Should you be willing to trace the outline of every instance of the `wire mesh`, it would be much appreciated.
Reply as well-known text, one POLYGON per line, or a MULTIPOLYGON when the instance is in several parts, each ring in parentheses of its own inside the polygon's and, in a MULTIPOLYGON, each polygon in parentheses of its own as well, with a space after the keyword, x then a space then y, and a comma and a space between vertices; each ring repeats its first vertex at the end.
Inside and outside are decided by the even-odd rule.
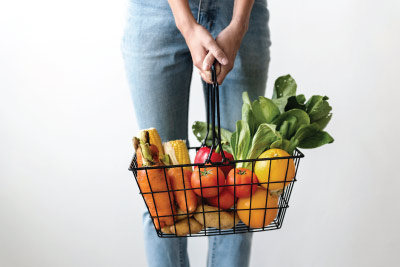
MULTIPOLYGON (((281 229, 286 212, 286 210, 289 206, 289 201, 293 188, 295 182, 300 159, 304 157, 303 153, 296 149, 292 156, 257 159, 239 160, 230 161, 226 163, 196 164, 187 164, 163 166, 139 167, 136 160, 136 155, 134 155, 129 168, 133 173, 141 194, 151 217, 158 236, 164 238, 208 236, 234 234, 265 231, 281 229), (170 186, 167 173, 169 169, 178 168, 182 174, 182 180, 184 177, 184 168, 189 166, 200 173, 201 169, 214 167, 218 169, 227 165, 232 166, 234 170, 234 184, 218 184, 214 186, 210 186, 202 185, 202 179, 199 179, 200 183, 199 187, 186 188, 184 180, 182 189, 172 189, 170 186), (250 163, 252 177, 255 171, 255 164, 261 161, 265 161, 269 162, 268 178, 266 182, 253 182, 236 184, 236 164, 242 162, 246 162, 250 163), (255 207, 254 196, 258 189, 253 194, 253 190, 250 191, 249 208, 238 208, 237 203, 237 190, 238 186, 251 186, 256 185, 265 188, 267 193, 263 207, 255 207), (194 212, 176 212, 177 206, 171 195, 180 192, 184 192, 186 208, 188 205, 188 200, 187 195, 189 191, 195 192, 193 190, 200 190, 200 194, 198 194, 198 209, 194 212), (165 179, 166 186, 166 190, 157 190, 152 188, 149 176, 149 170, 161 169, 165 179), (278 160, 285 160, 287 161, 284 179, 277 181, 271 181, 271 166, 278 160), (225 210, 221 208, 221 204, 220 195, 222 191, 227 189, 233 186, 234 204, 231 208, 225 210), (161 194, 168 194, 169 206, 173 212, 165 215, 159 214, 155 198, 161 194), (216 210, 206 210, 207 200, 203 195, 205 191, 216 187, 217 191, 218 206, 216 210), (270 187, 277 188, 277 183, 280 187, 277 206, 271 207, 267 204, 270 200, 270 187), (145 173, 150 190, 145 190, 141 188, 138 179, 138 172, 145 173), (228 229, 222 229, 222 217, 226 218, 227 213, 232 216, 232 227, 228 229), (202 229, 197 232, 193 232, 191 221, 194 217, 198 221, 203 222, 202 229), (168 232, 162 231, 162 222, 163 218, 172 218, 174 223, 168 226, 168 232), (260 210, 263 214, 262 227, 252 227, 251 224, 260 214, 260 210), (177 222, 187 221, 188 232, 180 233, 177 227, 177 222), (295 169, 293 178, 288 177, 289 163, 293 159, 295 169), (267 216, 272 216, 275 218, 268 225, 264 225, 267 216), (248 213, 248 219, 236 215, 241 212, 244 214, 248 213), (217 218, 217 223, 211 223, 211 218, 217 218), (247 221, 247 225, 242 221, 247 221)), ((198 150, 199 148, 192 147, 188 150, 198 150)))

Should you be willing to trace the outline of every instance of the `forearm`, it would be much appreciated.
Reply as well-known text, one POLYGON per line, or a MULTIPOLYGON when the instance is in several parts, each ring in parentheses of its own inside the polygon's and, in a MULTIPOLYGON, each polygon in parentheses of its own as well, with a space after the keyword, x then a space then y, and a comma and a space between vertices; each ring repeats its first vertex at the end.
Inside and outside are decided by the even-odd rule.
POLYGON ((184 36, 185 32, 192 27, 197 23, 191 12, 188 0, 168 0, 170 6, 174 17, 175 23, 177 27, 184 36))
POLYGON ((251 11, 254 3, 254 0, 235 0, 231 23, 233 25, 239 29, 245 34, 246 33, 249 26, 249 23, 251 11))

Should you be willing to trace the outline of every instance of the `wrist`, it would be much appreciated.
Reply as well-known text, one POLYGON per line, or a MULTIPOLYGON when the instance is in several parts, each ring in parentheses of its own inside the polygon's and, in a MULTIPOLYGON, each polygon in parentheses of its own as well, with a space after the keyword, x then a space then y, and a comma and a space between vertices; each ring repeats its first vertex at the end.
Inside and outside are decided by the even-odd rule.
POLYGON ((237 17, 233 17, 229 25, 229 27, 233 28, 237 33, 238 34, 243 37, 246 33, 248 29, 249 25, 249 19, 245 18, 237 17))
POLYGON ((183 18, 175 19, 176 25, 178 29, 184 37, 188 35, 188 33, 192 31, 193 29, 197 24, 197 23, 193 16, 186 16, 183 18))

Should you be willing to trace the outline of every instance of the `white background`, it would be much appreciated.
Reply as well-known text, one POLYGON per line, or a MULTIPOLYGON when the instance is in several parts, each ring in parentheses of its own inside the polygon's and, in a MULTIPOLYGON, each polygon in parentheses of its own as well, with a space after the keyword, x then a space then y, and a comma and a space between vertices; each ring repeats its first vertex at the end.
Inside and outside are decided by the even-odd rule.
MULTIPOLYGON (((133 150, 130 140, 137 128, 123 66, 120 47, 126 5, 125 1, 77 1, 22 0, 18 1, 2 1, 0 5, 0 251, 0 267, 38 267, 145 266, 141 220, 142 202, 131 173, 127 170, 133 150)), ((273 79, 288 72, 298 81, 300 94, 328 94, 335 114, 327 130, 336 138, 335 143, 312 151, 305 150, 306 157, 302 160, 289 208, 281 230, 255 234, 250 266, 400 266, 398 254, 400 250, 399 225, 399 117, 400 5, 400 1, 344 0, 327 1, 315 0, 270 1, 271 20, 272 54, 267 96, 271 96, 273 79)), ((194 75, 190 107, 190 122, 204 117, 200 86, 199 77, 194 75)), ((192 266, 205 266, 207 238, 195 238, 188 244, 192 266)))

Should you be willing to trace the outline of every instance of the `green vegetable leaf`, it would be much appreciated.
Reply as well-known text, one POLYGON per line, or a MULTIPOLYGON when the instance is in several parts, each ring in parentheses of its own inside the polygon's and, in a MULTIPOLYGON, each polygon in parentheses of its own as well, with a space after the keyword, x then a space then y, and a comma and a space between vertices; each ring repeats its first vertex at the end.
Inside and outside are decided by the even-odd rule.
POLYGON ((252 104, 252 109, 256 122, 256 127, 261 124, 264 123, 271 123, 280 113, 279 109, 274 103, 274 102, 267 98, 262 96, 260 96, 258 100, 255 100, 252 104))
MULTIPOLYGON (((259 155, 269 148, 270 145, 278 139, 282 139, 278 131, 276 131, 276 126, 271 124, 263 123, 264 124, 260 124, 252 140, 250 149, 249 150, 245 159, 255 159, 259 157, 259 155)), ((242 165, 244 168, 248 168, 251 164, 252 163, 247 162, 243 164, 239 164, 238 168, 242 165)))
POLYGON ((244 103, 242 107, 242 120, 247 122, 249 126, 251 136, 252 135, 253 135, 256 129, 256 120, 254 116, 250 105, 246 103, 244 103))
MULTIPOLYGON (((203 142, 207 132, 207 126, 206 122, 195 121, 192 126, 192 130, 194 135, 199 142, 203 142)), ((221 142, 224 143, 228 143, 230 142, 232 133, 226 129, 220 128, 221 130, 221 142)), ((209 127, 210 131, 206 144, 211 145, 212 136, 211 134, 212 130, 211 125, 209 127)), ((216 130, 218 134, 218 129, 216 129, 216 130)))
POLYGON ((286 139, 280 139, 278 140, 277 140, 270 145, 270 148, 277 148, 282 149, 289 153, 291 156, 293 152, 294 151, 290 151, 290 141, 286 139))
POLYGON ((248 123, 242 120, 238 120, 236 124, 236 158, 237 160, 246 159, 248 151, 250 146, 250 141, 248 140, 251 140, 250 131, 248 123))
POLYGON ((248 92, 246 91, 245 90, 242 94, 242 99, 244 104, 247 104, 251 106, 251 102, 249 96, 248 97, 248 92))
POLYGON ((326 96, 314 95, 307 101, 306 106, 306 110, 310 117, 311 121, 312 122, 316 121, 327 116, 332 109, 327 100, 330 99, 326 96))
POLYGON ((305 101, 305 96, 303 95, 299 95, 295 96, 290 96, 287 101, 287 103, 285 107, 285 111, 287 111, 293 109, 300 109, 305 111, 306 109, 306 107, 304 103, 305 101))
POLYGON ((284 121, 288 121, 289 123, 288 128, 288 132, 284 136, 288 139, 293 136, 296 132, 302 125, 306 125, 310 124, 310 119, 308 115, 305 111, 298 109, 293 109, 283 113, 277 118, 273 121, 273 124, 276 124, 279 131, 284 121))
POLYGON ((332 113, 328 113, 327 115, 323 117, 318 120, 314 121, 314 123, 317 123, 322 131, 327 125, 330 121, 332 117, 332 113))
POLYGON ((236 159, 237 149, 237 132, 235 131, 231 136, 231 141, 230 139, 231 143, 230 141, 231 149, 232 153, 231 154, 233 155, 234 159, 236 159))
POLYGON ((321 130, 318 124, 317 123, 313 123, 309 125, 304 125, 300 127, 296 133, 292 138, 290 141, 292 146, 297 146, 301 148, 315 148, 321 146, 325 144, 331 143, 335 140, 326 132, 321 130))
POLYGON ((272 98, 275 99, 283 97, 287 97, 294 96, 296 93, 297 85, 294 79, 288 74, 289 75, 278 77, 276 80, 274 85, 274 89, 272 98))

